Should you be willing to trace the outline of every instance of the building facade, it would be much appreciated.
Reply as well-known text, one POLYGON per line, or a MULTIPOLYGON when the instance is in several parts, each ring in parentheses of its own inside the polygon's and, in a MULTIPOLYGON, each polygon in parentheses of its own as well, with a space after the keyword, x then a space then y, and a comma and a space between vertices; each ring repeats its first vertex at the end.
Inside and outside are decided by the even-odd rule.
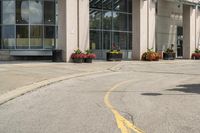
POLYGON ((105 59, 107 51, 114 48, 119 48, 123 53, 123 58, 126 60, 141 60, 141 55, 149 49, 153 49, 156 51, 163 51, 170 47, 171 43, 175 45, 174 49, 177 53, 177 57, 189 59, 193 51, 200 46, 200 15, 199 0, 114 0, 0 0, 0 39, 0 60, 14 60, 18 57, 23 57, 32 56, 39 57, 52 56, 52 49, 61 49, 62 51, 63 61, 70 61, 70 57, 74 50, 78 48, 83 51, 89 48, 93 50, 97 55, 97 59, 105 59))

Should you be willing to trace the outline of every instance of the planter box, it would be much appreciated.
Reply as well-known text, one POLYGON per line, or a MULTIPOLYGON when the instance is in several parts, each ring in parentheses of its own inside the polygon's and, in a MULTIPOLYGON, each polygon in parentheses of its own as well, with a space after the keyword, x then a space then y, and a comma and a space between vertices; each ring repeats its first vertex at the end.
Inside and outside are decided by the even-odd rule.
POLYGON ((84 59, 84 62, 87 63, 92 63, 93 58, 92 60, 92 58, 88 58, 84 59))
POLYGON ((73 62, 76 63, 82 63, 83 61, 83 59, 81 58, 80 58, 73 59, 73 62))
POLYGON ((107 56, 105 57, 107 57, 107 61, 121 61, 122 59, 122 53, 119 53, 119 54, 107 52, 107 56))
POLYGON ((163 55, 163 59, 166 60, 175 60, 176 56, 176 53, 172 52, 174 53, 165 53, 164 51, 163 55))
POLYGON ((192 55, 192 59, 196 60, 200 60, 200 53, 193 53, 192 55))

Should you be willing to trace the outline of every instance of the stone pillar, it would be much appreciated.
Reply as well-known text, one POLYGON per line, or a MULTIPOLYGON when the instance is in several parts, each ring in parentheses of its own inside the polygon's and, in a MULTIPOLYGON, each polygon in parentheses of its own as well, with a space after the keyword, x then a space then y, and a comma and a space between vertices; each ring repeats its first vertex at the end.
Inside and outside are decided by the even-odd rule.
POLYGON ((79 46, 82 51, 83 51, 89 48, 89 0, 79 0, 79 46))
POLYGON ((200 48, 200 9, 197 8, 196 12, 197 16, 196 14, 196 21, 197 19, 196 24, 196 48, 200 48))
POLYGON ((156 17, 155 10, 155 2, 154 2, 151 0, 133 0, 133 51, 132 49, 133 55, 133 59, 136 60, 140 60, 143 53, 147 51, 147 48, 154 48, 155 50, 155 15, 156 17))
POLYGON ((77 8, 77 0, 58 0, 58 13, 59 11, 58 20, 58 44, 57 48, 63 50, 63 60, 67 62, 70 60, 71 52, 72 54, 74 50, 78 48, 78 31, 77 8))
POLYGON ((183 5, 183 38, 184 36, 183 41, 183 58, 187 59, 191 58, 191 54, 193 53, 195 49, 196 37, 196 9, 194 7, 187 5, 183 5))

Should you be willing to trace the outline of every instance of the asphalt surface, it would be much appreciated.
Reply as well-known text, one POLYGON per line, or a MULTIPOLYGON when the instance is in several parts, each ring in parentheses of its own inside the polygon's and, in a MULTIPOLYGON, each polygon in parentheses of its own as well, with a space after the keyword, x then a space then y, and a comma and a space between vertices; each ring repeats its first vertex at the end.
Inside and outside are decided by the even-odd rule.
POLYGON ((131 129, 133 126, 146 133, 200 133, 200 61, 181 61, 153 62, 123 62, 114 69, 111 69, 107 72, 89 75, 83 77, 79 77, 67 80, 48 86, 42 88, 38 90, 12 100, 0 106, 0 133, 133 133, 138 131, 131 129), (130 122, 131 124, 126 124, 126 122, 130 122))

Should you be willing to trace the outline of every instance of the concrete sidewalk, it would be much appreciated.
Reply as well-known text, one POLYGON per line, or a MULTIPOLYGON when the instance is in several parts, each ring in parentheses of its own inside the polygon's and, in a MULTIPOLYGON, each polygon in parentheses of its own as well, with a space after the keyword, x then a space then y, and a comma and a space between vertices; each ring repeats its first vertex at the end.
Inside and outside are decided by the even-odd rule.
POLYGON ((47 80, 52 79, 58 78, 64 76, 68 76, 91 72, 94 72, 106 70, 111 68, 120 63, 118 62, 111 62, 95 61, 94 63, 90 64, 83 64, 63 63, 42 62, 23 62, 19 61, 21 62, 0 62, 0 96, 11 91, 15 90, 15 89, 35 83, 47 80))

